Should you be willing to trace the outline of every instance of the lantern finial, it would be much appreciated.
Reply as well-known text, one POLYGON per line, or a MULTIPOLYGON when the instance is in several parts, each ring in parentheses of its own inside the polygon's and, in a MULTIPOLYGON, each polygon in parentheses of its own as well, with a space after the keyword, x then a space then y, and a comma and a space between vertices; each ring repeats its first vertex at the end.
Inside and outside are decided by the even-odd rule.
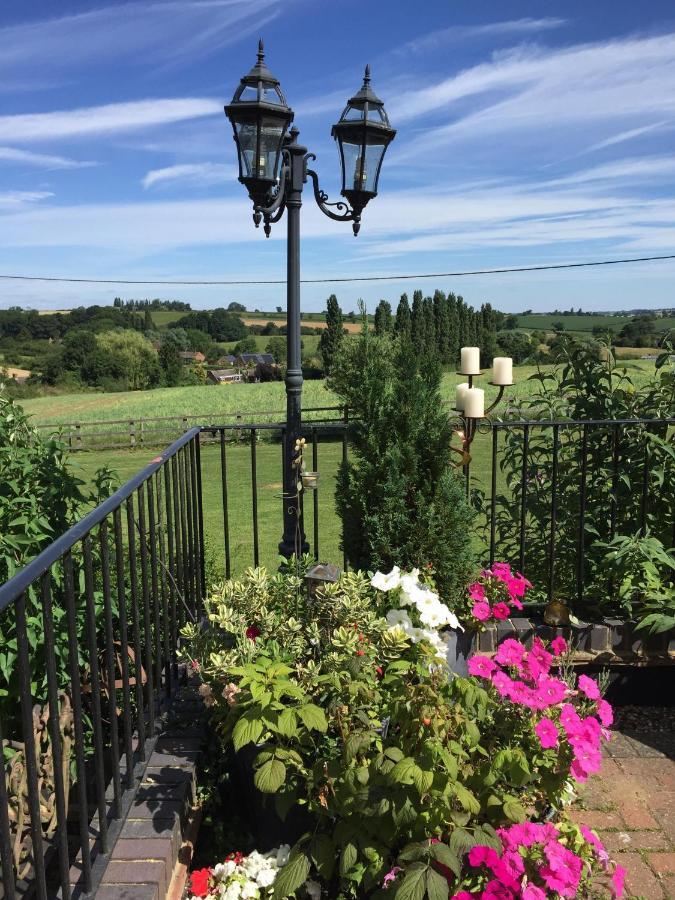
POLYGON ((264 60, 264 43, 262 38, 260 38, 258 44, 258 63, 262 63, 264 60))
POLYGON ((368 63, 365 68, 364 81, 365 86, 370 84, 371 76, 371 71, 370 66, 368 63))

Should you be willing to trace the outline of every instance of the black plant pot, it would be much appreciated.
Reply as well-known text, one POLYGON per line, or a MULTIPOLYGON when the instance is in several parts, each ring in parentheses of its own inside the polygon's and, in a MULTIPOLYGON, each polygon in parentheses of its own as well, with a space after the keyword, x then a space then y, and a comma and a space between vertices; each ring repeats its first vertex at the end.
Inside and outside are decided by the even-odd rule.
POLYGON ((262 852, 266 852, 283 844, 293 845, 300 836, 310 830, 312 824, 311 817, 304 807, 294 804, 283 821, 277 813, 273 794, 264 794, 257 789, 254 783, 254 763, 258 753, 265 749, 264 745, 248 745, 234 754, 234 766, 241 811, 246 818, 255 840, 256 849, 262 852))
POLYGON ((476 636, 476 632, 471 630, 464 631, 452 630, 446 633, 447 653, 447 663, 449 671, 458 676, 464 677, 468 676, 468 660, 475 650, 476 636))

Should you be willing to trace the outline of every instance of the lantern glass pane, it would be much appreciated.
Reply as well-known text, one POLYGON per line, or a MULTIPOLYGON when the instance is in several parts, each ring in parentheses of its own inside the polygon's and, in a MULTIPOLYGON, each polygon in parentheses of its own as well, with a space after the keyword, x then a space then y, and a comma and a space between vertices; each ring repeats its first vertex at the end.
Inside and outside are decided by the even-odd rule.
POLYGON ((284 124, 275 119, 269 118, 263 118, 261 126, 260 139, 260 150, 257 176, 263 178, 274 178, 277 160, 284 131, 284 124))
POLYGON ((256 153, 257 133, 257 126, 255 122, 248 122, 244 123, 238 122, 235 124, 237 135, 237 139, 241 165, 241 174, 245 177, 252 177, 256 175, 255 164, 254 162, 256 153))
POLYGON ((277 105, 283 105, 283 99, 280 94, 278 87, 273 85, 262 84, 261 101, 277 105))
MULTIPOLYGON (((361 142, 352 142, 347 140, 343 140, 342 145, 344 160, 344 190, 363 190, 363 182, 361 178, 361 156, 362 146, 361 142)), ((363 173, 364 181, 367 177, 367 165, 363 173)))
POLYGON ((246 85, 243 89, 239 98, 240 101, 247 101, 245 102, 257 101, 258 97, 257 92, 257 87, 253 85, 246 85))
POLYGON ((360 120, 364 118, 364 108, 350 105, 343 114, 342 119, 346 121, 351 121, 360 120))
POLYGON ((373 192, 377 192, 377 183, 379 170, 386 146, 383 142, 376 144, 371 144, 366 147, 366 165, 363 175, 362 189, 373 192))

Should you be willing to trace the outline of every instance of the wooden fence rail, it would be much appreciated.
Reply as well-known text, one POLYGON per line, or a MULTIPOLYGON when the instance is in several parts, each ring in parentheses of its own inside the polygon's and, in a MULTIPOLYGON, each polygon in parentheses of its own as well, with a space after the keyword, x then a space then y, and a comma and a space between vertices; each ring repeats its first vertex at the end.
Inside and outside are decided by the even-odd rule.
MULTIPOLYGON (((240 423, 244 425, 256 422, 282 422, 285 416, 285 411, 273 410, 269 411, 238 411, 213 415, 179 415, 156 417, 141 417, 83 422, 39 423, 34 426, 39 430, 58 437, 73 451, 116 449, 134 449, 138 447, 160 446, 171 442, 190 428, 197 425, 240 423)), ((309 421, 343 421, 344 411, 341 406, 310 407, 303 411, 303 417, 309 421)), ((207 433, 202 433, 202 442, 216 439, 207 433)))

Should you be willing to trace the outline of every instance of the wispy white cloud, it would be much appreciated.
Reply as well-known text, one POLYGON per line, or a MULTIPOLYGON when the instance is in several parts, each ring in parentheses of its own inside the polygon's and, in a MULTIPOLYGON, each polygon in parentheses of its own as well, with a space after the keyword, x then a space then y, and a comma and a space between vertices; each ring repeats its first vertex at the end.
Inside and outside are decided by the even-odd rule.
POLYGON ((93 135, 143 130, 155 126, 222 113, 222 103, 206 98, 167 98, 143 100, 51 112, 0 116, 0 140, 23 142, 51 140, 93 135))
MULTIPOLYGON (((313 205, 307 208, 304 233, 309 240, 331 240, 331 246, 353 247, 360 259, 370 255, 397 256, 429 251, 476 250, 503 247, 555 247, 557 252, 574 245, 626 246, 633 241, 662 246, 675 227, 675 188, 666 197, 627 196, 611 182, 605 192, 583 184, 550 186, 535 191, 530 183, 459 190, 411 190, 383 193, 366 209, 359 246, 353 244, 346 229, 325 218, 313 205)), ((259 241, 260 235, 250 225, 250 203, 245 197, 233 198, 117 204, 113 203, 63 206, 43 206, 0 215, 0 247, 69 247, 92 248, 121 253, 146 254, 186 247, 240 245, 259 241)), ((273 241, 284 239, 284 228, 272 230, 273 241)), ((237 250, 231 249, 228 254, 236 260, 237 250)))
POLYGON ((179 65, 199 60, 252 34, 258 34, 260 28, 277 16, 281 8, 281 0, 168 0, 164 2, 137 0, 134 2, 116 2, 87 11, 7 26, 0 29, 0 45, 4 48, 0 60, 0 74, 16 79, 23 78, 25 88, 33 80, 37 86, 44 83, 46 73, 61 73, 76 71, 84 66, 98 67, 122 62, 152 70, 161 65, 179 65))
POLYGON ((15 163, 49 169, 76 169, 97 166, 98 162, 82 160, 76 160, 61 156, 37 153, 22 149, 10 147, 0 147, 0 162, 15 163))
POLYGON ((675 156, 659 156, 657 157, 639 157, 627 159, 623 159, 575 172, 565 176, 541 183, 533 183, 532 188, 536 190, 544 187, 557 185, 578 184, 614 180, 622 187, 647 179, 658 179, 660 184, 669 176, 675 176, 675 156))
POLYGON ((623 131, 591 145, 583 152, 588 153, 611 147, 634 139, 650 133, 661 131, 675 127, 675 121, 667 119, 623 131))
POLYGON ((0 192, 0 210, 4 211, 15 212, 30 206, 40 201, 48 199, 54 195, 50 192, 40 191, 8 191, 6 192, 0 192))
POLYGON ((579 45, 562 49, 546 49, 535 46, 521 47, 511 52, 495 55, 491 61, 470 68, 430 86, 410 90, 390 103, 392 121, 399 124, 452 108, 453 104, 470 97, 482 97, 479 108, 432 129, 423 139, 438 144, 461 139, 484 140, 487 135, 566 129, 572 124, 587 123, 595 130, 612 123, 628 123, 639 116, 642 124, 650 116, 675 113, 675 34, 641 37, 579 45))
POLYGON ((555 17, 533 18, 527 17, 514 20, 505 20, 475 25, 455 26, 439 29, 416 38, 406 43, 396 50, 397 54, 429 52, 449 44, 473 39, 506 37, 510 38, 519 35, 527 35, 536 34, 549 30, 559 28, 566 24, 566 19, 555 17))
POLYGON ((140 182, 145 189, 156 186, 174 185, 178 183, 196 186, 206 186, 230 182, 236 175, 235 167, 225 164, 205 162, 190 164, 179 164, 149 171, 140 182))

